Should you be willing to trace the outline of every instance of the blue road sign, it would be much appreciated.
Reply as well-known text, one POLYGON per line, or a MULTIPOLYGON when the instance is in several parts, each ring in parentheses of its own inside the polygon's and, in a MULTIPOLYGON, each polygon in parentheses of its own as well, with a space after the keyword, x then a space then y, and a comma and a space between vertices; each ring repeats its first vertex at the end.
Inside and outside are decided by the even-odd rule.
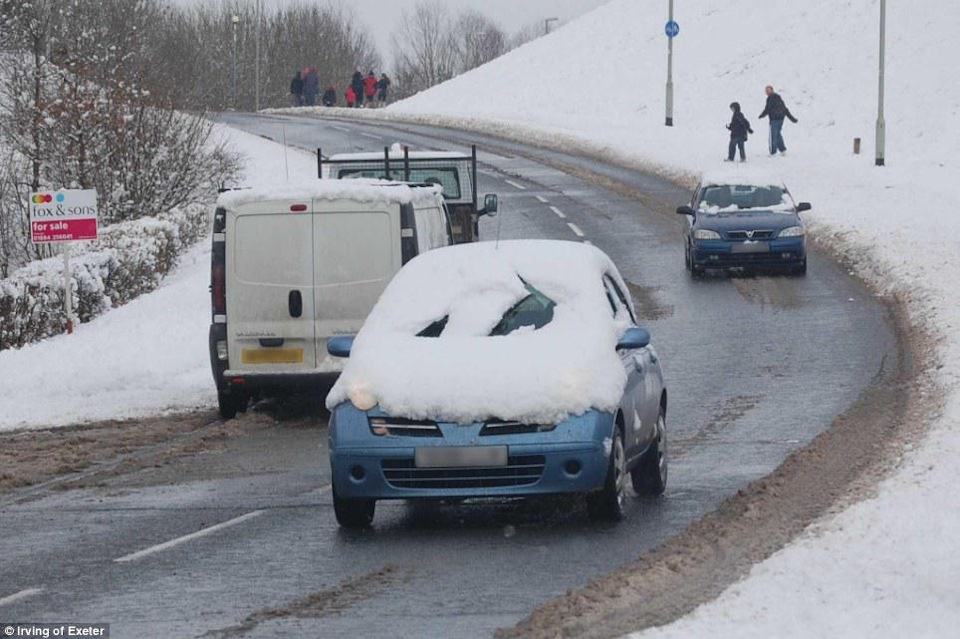
POLYGON ((679 25, 676 21, 670 20, 665 25, 665 34, 670 38, 677 36, 680 30, 679 25))

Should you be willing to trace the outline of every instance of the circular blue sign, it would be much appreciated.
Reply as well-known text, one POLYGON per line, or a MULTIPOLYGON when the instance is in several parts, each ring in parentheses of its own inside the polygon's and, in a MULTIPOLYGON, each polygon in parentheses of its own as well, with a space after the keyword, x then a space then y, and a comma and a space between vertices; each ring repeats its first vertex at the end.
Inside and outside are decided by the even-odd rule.
POLYGON ((680 30, 679 25, 676 21, 670 20, 665 24, 665 28, 664 30, 666 35, 671 38, 677 36, 680 30))

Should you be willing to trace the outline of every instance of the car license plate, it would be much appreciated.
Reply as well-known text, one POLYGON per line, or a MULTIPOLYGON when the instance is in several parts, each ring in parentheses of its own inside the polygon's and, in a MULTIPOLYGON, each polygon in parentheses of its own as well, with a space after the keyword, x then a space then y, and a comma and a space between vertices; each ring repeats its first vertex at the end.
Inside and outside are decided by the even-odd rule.
POLYGON ((245 364, 297 364, 303 362, 303 349, 284 348, 270 348, 268 349, 243 349, 242 354, 242 362, 245 364))
POLYGON ((420 468, 465 467, 502 467, 508 464, 508 453, 507 446, 474 446, 472 447, 423 447, 415 449, 415 467, 420 468))
POLYGON ((733 244, 731 248, 731 252, 736 253, 758 253, 769 252, 769 242, 759 242, 745 241, 747 242, 733 244))

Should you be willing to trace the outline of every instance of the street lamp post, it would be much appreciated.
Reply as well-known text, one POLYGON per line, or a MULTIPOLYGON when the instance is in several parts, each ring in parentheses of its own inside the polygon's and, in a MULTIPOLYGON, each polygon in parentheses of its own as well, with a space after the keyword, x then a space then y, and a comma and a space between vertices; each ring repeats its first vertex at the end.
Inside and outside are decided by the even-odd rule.
MULTIPOLYGON (((667 77, 666 86, 666 102, 665 125, 673 127, 673 112, 674 88, 672 75, 673 59, 673 37, 668 35, 667 77)), ((668 24, 674 24, 674 0, 669 0, 668 20, 668 24)))
POLYGON ((885 16, 886 0, 880 0, 880 24, 879 47, 879 62, 878 115, 876 125, 876 153, 875 166, 884 166, 885 162, 885 132, 884 109, 884 83, 885 41, 885 16))
POLYGON ((231 85, 231 105, 235 110, 237 99, 237 56, 238 24, 240 20, 239 16, 233 15, 231 19, 233 30, 232 66, 231 85))
POLYGON ((544 21, 545 31, 545 35, 548 35, 550 32, 550 24, 553 22, 557 22, 559 18, 555 17, 550 17, 552 18, 546 18, 544 21))

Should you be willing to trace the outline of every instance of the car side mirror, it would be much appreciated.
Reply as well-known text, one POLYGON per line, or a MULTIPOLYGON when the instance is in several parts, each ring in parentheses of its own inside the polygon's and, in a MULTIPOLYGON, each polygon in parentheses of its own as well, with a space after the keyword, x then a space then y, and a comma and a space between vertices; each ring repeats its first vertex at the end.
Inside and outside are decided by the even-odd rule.
POLYGON ((675 213, 684 215, 695 216, 695 211, 689 206, 685 205, 677 208, 675 213))
POLYGON ((327 350, 330 355, 347 359, 350 355, 355 336, 353 335, 341 335, 332 337, 327 340, 327 350))
POLYGON ((807 202, 800 202, 797 206, 796 211, 799 213, 805 211, 811 210, 812 208, 811 204, 807 202))
POLYGON ((651 338, 650 333, 645 329, 634 327, 628 329, 621 337, 617 345, 617 350, 632 350, 645 347, 650 344, 651 338))
POLYGON ((482 209, 478 211, 478 215, 484 215, 495 216, 498 211, 498 196, 495 194, 489 194, 484 197, 484 205, 482 209))

